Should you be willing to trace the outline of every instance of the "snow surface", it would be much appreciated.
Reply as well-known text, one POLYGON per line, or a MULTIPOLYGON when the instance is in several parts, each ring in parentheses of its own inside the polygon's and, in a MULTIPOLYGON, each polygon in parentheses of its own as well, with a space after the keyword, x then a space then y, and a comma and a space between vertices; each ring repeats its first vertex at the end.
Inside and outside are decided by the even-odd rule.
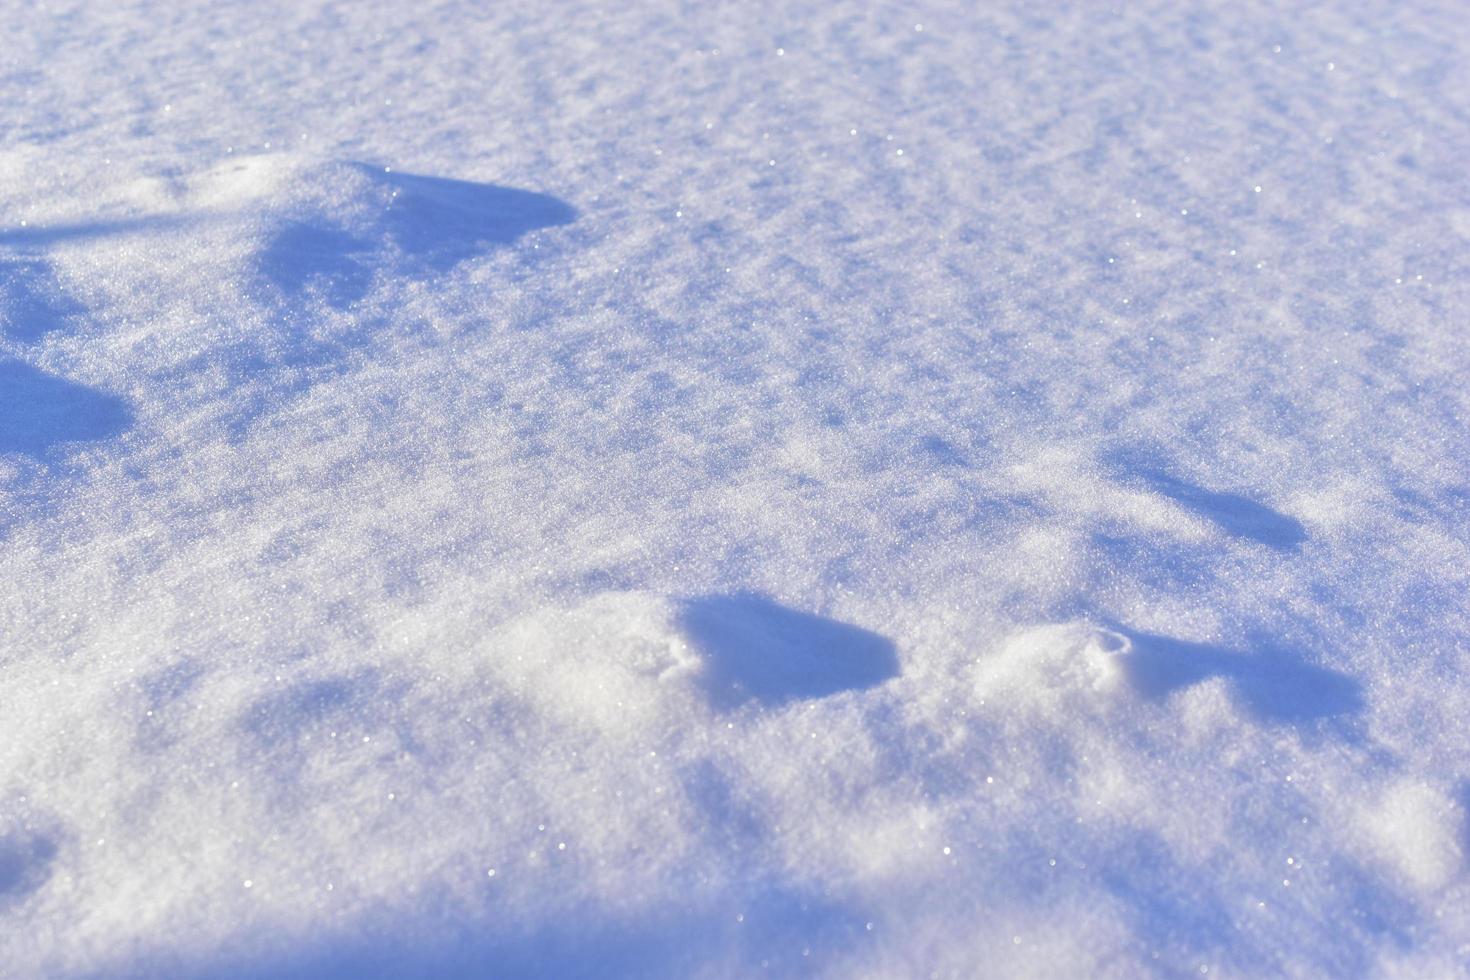
POLYGON ((1470 21, 1460 3, 910 3, 150 2, 13 2, 0 25, 0 976, 654 976, 1470 976, 1470 333, 1470 21))

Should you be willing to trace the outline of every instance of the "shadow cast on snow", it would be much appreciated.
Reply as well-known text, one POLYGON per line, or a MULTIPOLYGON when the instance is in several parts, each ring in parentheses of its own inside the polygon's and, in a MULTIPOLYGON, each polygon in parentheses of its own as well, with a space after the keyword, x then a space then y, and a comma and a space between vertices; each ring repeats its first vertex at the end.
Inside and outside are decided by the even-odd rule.
POLYGON ((0 837, 0 911, 7 905, 20 902, 41 888, 51 876, 53 863, 58 850, 56 841, 48 836, 32 832, 19 832, 0 837))
POLYGON ((1306 724, 1349 719, 1364 710, 1363 685, 1346 674, 1310 664, 1294 654, 1262 643, 1249 655, 1219 647, 1118 628, 1132 643, 1132 653, 1124 662, 1132 686, 1146 698, 1161 699, 1178 690, 1217 676, 1229 681, 1248 711, 1264 722, 1282 724, 1306 724))
POLYGON ((62 327, 68 318, 84 313, 85 309, 61 289, 49 264, 35 259, 0 263, 0 328, 7 337, 22 343, 33 343, 42 339, 45 335, 62 327))
POLYGON ((40 248, 60 243, 175 228, 182 220, 173 216, 153 216, 144 218, 108 218, 89 221, 15 228, 0 231, 0 245, 9 245, 25 249, 40 248))
POLYGON ((849 624, 787 608, 756 594, 711 595, 690 600, 683 607, 680 624, 705 662, 703 680, 709 700, 716 708, 727 709, 752 701, 771 706, 876 686, 898 675, 899 665, 894 644, 883 636, 849 624))
MULTIPOLYGON (((1198 976, 1196 955, 1185 950, 1207 950, 1224 935, 1242 938, 1232 946, 1234 972, 1242 976, 1278 976, 1282 973, 1279 952, 1239 934, 1238 899, 1231 889, 1212 885, 1201 886, 1196 869, 1153 831, 1140 830, 1109 843, 1108 859, 1098 867, 1099 884, 1127 916, 1136 942, 1173 947, 1148 976, 1198 976)), ((1411 898, 1349 860, 1336 862, 1316 885, 1340 897, 1344 907, 1354 908, 1353 929, 1407 949, 1411 947, 1417 915, 1411 898)), ((1297 942, 1318 944, 1307 955, 1320 966, 1320 976, 1376 976, 1374 945, 1341 941, 1339 935, 1306 930, 1297 942)))
POLYGON ((259 257, 259 268, 263 277, 288 297, 297 295, 315 282, 328 304, 336 308, 345 308, 365 296, 372 284, 371 244, 340 229, 303 222, 291 222, 273 236, 259 257))
POLYGON ((424 271, 441 273, 492 248, 512 244, 528 232, 569 223, 578 216, 574 208, 553 196, 489 184, 394 172, 361 164, 351 165, 391 191, 390 201, 369 230, 355 234, 324 220, 291 222, 271 239, 260 258, 259 270, 263 278, 289 297, 317 283, 328 303, 340 309, 361 299, 373 285, 374 258, 386 243, 424 271))
MULTIPOLYGON (((132 415, 125 402, 114 396, 45 372, 23 361, 0 355, 0 454, 18 454, 41 462, 58 445, 73 442, 97 441, 119 435, 132 425, 132 415)), ((68 320, 86 313, 86 309, 62 289, 49 262, 33 258, 17 258, 0 262, 0 331, 6 338, 24 344, 34 344, 66 326, 68 320)))
POLYGON ((1231 536, 1259 543, 1283 552, 1296 551, 1307 538, 1306 528, 1298 520, 1239 494, 1211 490, 1175 476, 1146 454, 1138 451, 1121 451, 1111 455, 1107 461, 1117 477, 1124 483, 1141 483, 1151 491, 1170 499, 1216 525, 1231 536))
POLYGON ((552 922, 518 928, 495 916, 478 926, 433 926, 412 915, 361 925, 350 935, 272 944, 260 936, 242 938, 242 944, 269 951, 261 955, 223 950, 189 966, 162 962, 135 963, 113 974, 134 977, 167 975, 202 980, 249 978, 256 980, 356 980, 360 978, 544 978, 548 980, 589 980, 606 977, 685 977, 697 975, 714 962, 738 964, 732 975, 809 976, 813 962, 845 951, 865 936, 863 916, 843 905, 776 886, 756 895, 734 896, 714 907, 705 902, 634 917, 613 916, 595 908, 572 908, 552 922))
POLYGON ((19 360, 0 360, 0 454, 15 453, 42 461, 55 446, 70 442, 103 440, 120 435, 130 427, 132 418, 126 403, 115 396, 45 373, 19 360))

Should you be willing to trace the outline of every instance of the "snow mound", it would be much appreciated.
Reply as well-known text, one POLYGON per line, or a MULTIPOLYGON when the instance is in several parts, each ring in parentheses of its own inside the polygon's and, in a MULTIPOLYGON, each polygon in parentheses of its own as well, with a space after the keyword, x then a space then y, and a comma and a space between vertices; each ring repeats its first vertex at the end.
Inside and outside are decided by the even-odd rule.
POLYGON ((1125 679, 1128 661, 1135 656, 1130 639, 1119 633, 1078 622, 1039 627, 1012 637, 999 652, 982 660, 976 672, 975 691, 982 700, 996 700, 1002 705, 1042 712, 1079 707, 1073 702, 1090 698, 1106 701, 1126 687, 1125 679))

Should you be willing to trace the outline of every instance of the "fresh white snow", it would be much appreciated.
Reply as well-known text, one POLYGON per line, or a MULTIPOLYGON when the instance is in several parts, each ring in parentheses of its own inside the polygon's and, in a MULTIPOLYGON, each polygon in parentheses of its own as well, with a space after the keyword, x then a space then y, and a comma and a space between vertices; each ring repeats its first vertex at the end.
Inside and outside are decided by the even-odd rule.
POLYGON ((0 21, 0 977, 1449 977, 1470 975, 1470 22, 1455 2, 1206 3, 785 3, 16 0, 0 21))

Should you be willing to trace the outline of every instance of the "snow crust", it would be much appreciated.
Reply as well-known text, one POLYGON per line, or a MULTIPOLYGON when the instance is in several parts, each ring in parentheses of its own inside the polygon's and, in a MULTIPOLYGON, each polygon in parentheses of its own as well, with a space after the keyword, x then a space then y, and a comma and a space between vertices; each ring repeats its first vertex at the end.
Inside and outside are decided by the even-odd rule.
POLYGON ((1462 976, 1470 972, 1470 396, 1470 19, 1449 2, 1037 4, 360 2, 20 2, 0 27, 0 977, 1462 976))

